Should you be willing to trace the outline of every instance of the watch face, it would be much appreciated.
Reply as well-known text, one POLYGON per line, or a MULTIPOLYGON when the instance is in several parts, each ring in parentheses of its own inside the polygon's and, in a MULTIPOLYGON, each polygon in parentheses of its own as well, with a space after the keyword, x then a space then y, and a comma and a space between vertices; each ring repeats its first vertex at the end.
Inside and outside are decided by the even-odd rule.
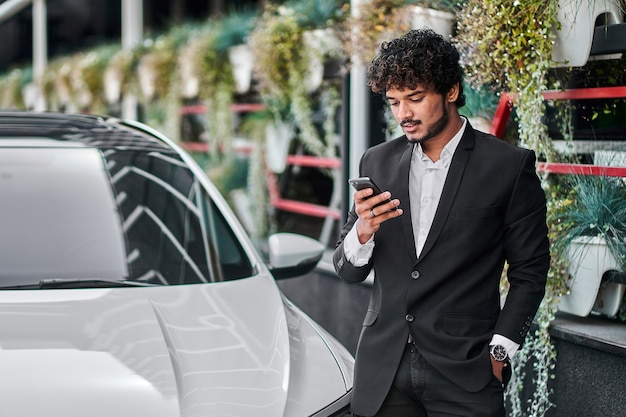
POLYGON ((508 355, 506 349, 501 345, 494 345, 491 350, 491 354, 496 361, 504 361, 507 359, 508 355))

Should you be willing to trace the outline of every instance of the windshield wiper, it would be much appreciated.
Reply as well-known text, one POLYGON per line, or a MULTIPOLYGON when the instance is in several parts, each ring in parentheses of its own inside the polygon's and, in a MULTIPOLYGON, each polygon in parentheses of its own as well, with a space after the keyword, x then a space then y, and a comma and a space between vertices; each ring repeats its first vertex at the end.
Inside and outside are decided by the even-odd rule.
POLYGON ((94 278, 83 279, 67 278, 62 278, 56 279, 44 279, 39 282, 39 287, 43 289, 46 288, 87 288, 110 287, 135 287, 142 286, 140 287, 158 286, 158 284, 143 283, 135 281, 125 280, 117 280, 94 278))
POLYGON ((127 280, 118 280, 94 278, 83 279, 75 278, 54 278, 52 279, 44 279, 35 284, 25 284, 0 287, 1 290, 26 289, 48 289, 79 288, 99 288, 122 287, 141 287, 162 286, 159 284, 144 283, 140 282, 127 280))

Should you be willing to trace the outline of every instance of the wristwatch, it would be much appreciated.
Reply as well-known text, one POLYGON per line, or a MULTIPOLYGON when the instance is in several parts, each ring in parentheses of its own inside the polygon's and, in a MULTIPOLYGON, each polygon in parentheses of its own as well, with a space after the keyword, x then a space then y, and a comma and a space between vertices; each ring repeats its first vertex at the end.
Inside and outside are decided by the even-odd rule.
POLYGON ((490 353, 494 360, 501 362, 508 360, 508 354, 504 346, 500 345, 492 345, 490 348, 490 353))

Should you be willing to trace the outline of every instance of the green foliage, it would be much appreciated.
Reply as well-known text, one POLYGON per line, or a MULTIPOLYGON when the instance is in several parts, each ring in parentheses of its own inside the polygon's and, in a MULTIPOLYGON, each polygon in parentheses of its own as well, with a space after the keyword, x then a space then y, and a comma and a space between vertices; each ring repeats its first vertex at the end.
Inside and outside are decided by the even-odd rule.
POLYGON ((572 191, 562 208, 556 221, 562 229, 554 241, 554 245, 557 256, 565 257, 570 243, 575 239, 582 236, 597 236, 602 238, 606 243, 610 251, 618 261, 622 270, 626 272, 626 185, 623 179, 603 176, 577 175, 571 175, 563 178, 565 187, 572 191))
POLYGON ((410 5, 416 5, 437 10, 452 12, 454 12, 461 7, 465 0, 405 0, 405 4, 410 5))
MULTIPOLYGON (((291 8, 286 5, 276 7, 269 4, 264 10, 260 23, 251 34, 249 42, 255 60, 255 75, 258 82, 258 88, 262 98, 276 119, 292 123, 298 127, 300 140, 308 151, 317 156, 328 155, 328 149, 334 149, 334 143, 321 136, 318 128, 313 121, 313 113, 318 97, 314 97, 314 91, 307 91, 307 78, 313 59, 324 54, 306 41, 307 28, 301 25, 301 19, 295 9, 291 8)), ((323 90, 332 89, 336 86, 328 85, 323 90)), ((325 133, 334 134, 334 130, 325 133)), ((332 29, 328 34, 333 36, 332 29)), ((328 110, 334 113, 334 108, 328 110)))
POLYGON ((458 31, 454 41, 462 53, 463 63, 469 81, 480 86, 487 85, 497 90, 509 92, 516 97, 520 141, 522 145, 534 150, 541 156, 549 160, 555 156, 545 124, 537 122, 543 117, 545 109, 541 92, 547 89, 548 81, 547 75, 552 63, 551 59, 555 29, 559 24, 557 20, 558 0, 528 0, 524 1, 498 0, 487 1, 481 0, 467 0, 459 14, 458 31))
POLYGON ((250 37, 250 44, 255 57, 256 69, 255 74, 258 80, 261 94, 269 98, 269 104, 276 112, 283 112, 288 109, 291 98, 292 85, 302 84, 302 76, 306 71, 308 64, 307 57, 304 53, 303 42, 303 27, 299 25, 298 16, 292 8, 267 6, 261 18, 262 23, 257 26, 250 37))
POLYGON ((342 0, 290 0, 285 3, 286 6, 292 9, 297 17, 299 25, 306 29, 313 29, 327 27, 337 24, 345 19, 345 15, 342 8, 342 0))
POLYGON ((241 10, 232 10, 223 17, 219 19, 217 32, 214 46, 219 51, 224 51, 233 46, 246 43, 250 34, 254 29, 257 23, 259 16, 257 9, 243 9, 241 10))
POLYGON ((547 220, 551 245, 551 260, 545 296, 535 319, 538 326, 535 332, 529 334, 520 352, 514 356, 513 365, 514 374, 506 393, 511 417, 532 416, 544 416, 554 405, 551 400, 552 389, 549 384, 555 377, 556 349, 551 339, 549 328, 558 310, 559 297, 568 292, 568 271, 569 263, 567 254, 569 243, 579 236, 603 236, 614 256, 620 261, 623 271, 626 265, 626 185, 622 179, 603 176, 571 175, 553 178, 548 197, 547 220), (533 372, 531 376, 534 388, 524 403, 521 395, 528 368, 533 372))
POLYGON ((352 13, 346 20, 343 31, 343 42, 346 55, 352 57, 353 63, 370 63, 375 56, 379 46, 382 41, 391 39, 401 35, 410 28, 407 18, 409 14, 406 8, 407 0, 371 0, 370 2, 360 4, 356 13, 352 13))
POLYGON ((522 347, 512 360, 513 375, 505 393, 505 398, 508 403, 510 417, 530 416, 535 417, 544 416, 554 405, 551 400, 552 390, 549 382, 555 378, 555 370, 557 355, 556 348, 552 341, 549 328, 558 310, 559 298, 567 292, 567 271, 568 265, 565 257, 559 254, 554 243, 564 231, 564 225, 560 219, 570 202, 567 196, 567 192, 559 185, 552 185, 547 199, 547 223, 549 227, 548 237, 551 243, 550 250, 551 258, 546 287, 546 293, 534 320, 537 325, 536 331, 529 333, 522 347), (524 391, 524 383, 529 378, 533 383, 533 389, 527 392, 529 398, 521 398, 524 391))
MULTIPOLYGON (((462 62, 469 82, 476 86, 510 93, 515 100, 520 144, 535 151, 539 157, 549 161, 558 157, 552 146, 547 127, 542 121, 545 113, 545 106, 542 94, 551 84, 549 73, 552 66, 552 52, 555 31, 560 25, 557 19, 558 0, 489 0, 467 0, 458 14, 459 21, 454 41, 462 54, 462 62)), ((553 185, 548 188, 548 212, 549 238, 551 242, 551 264, 549 270, 545 296, 535 318, 538 327, 536 331, 530 334, 513 361, 514 373, 506 393, 511 417, 532 416, 543 416, 552 407, 550 381, 554 376, 554 369, 556 362, 556 350, 549 333, 549 327, 558 309, 559 297, 567 291, 567 261, 561 252, 561 242, 569 227, 564 215, 573 205, 559 186, 553 185), (528 398, 521 398, 528 369, 532 372, 533 387, 528 398)), ((564 137, 571 137, 570 133, 565 133, 564 137)))
POLYGON ((459 109, 461 114, 467 117, 484 117, 491 120, 498 104, 498 97, 493 90, 485 86, 477 86, 466 82, 464 85, 464 93, 466 97, 466 105, 459 109))
POLYGON ((106 45, 96 48, 82 56, 81 63, 81 67, 82 79, 84 83, 84 88, 88 91, 92 98, 92 106, 93 111, 99 113, 103 112, 106 107, 104 103, 104 81, 102 75, 109 63, 111 59, 119 50, 118 45, 106 45))
POLYGON ((245 188, 248 174, 248 164, 246 160, 233 156, 233 157, 222 159, 209 159, 208 163, 207 174, 220 193, 225 196, 229 196, 232 191, 238 189, 245 188))
POLYGON ((28 68, 29 69, 14 69, 0 77, 0 104, 3 109, 20 109, 25 107, 24 98, 22 92, 24 87, 32 81, 32 69, 28 68))
POLYGON ((202 29, 188 44, 187 59, 193 62, 192 66, 199 83, 198 97, 206 103, 207 109, 205 116, 207 127, 207 139, 211 153, 215 156, 222 151, 229 153, 233 135, 233 115, 230 107, 234 100, 234 88, 235 83, 232 69, 227 50, 216 47, 222 28, 219 21, 211 20, 202 29))

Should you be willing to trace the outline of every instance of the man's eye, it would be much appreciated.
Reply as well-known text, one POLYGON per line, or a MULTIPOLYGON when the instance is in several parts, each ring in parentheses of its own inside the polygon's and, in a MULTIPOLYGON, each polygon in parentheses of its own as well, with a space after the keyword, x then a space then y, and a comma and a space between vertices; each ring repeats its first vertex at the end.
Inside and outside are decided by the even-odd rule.
POLYGON ((389 104, 391 106, 396 106, 400 103, 397 101, 390 101, 389 104))

